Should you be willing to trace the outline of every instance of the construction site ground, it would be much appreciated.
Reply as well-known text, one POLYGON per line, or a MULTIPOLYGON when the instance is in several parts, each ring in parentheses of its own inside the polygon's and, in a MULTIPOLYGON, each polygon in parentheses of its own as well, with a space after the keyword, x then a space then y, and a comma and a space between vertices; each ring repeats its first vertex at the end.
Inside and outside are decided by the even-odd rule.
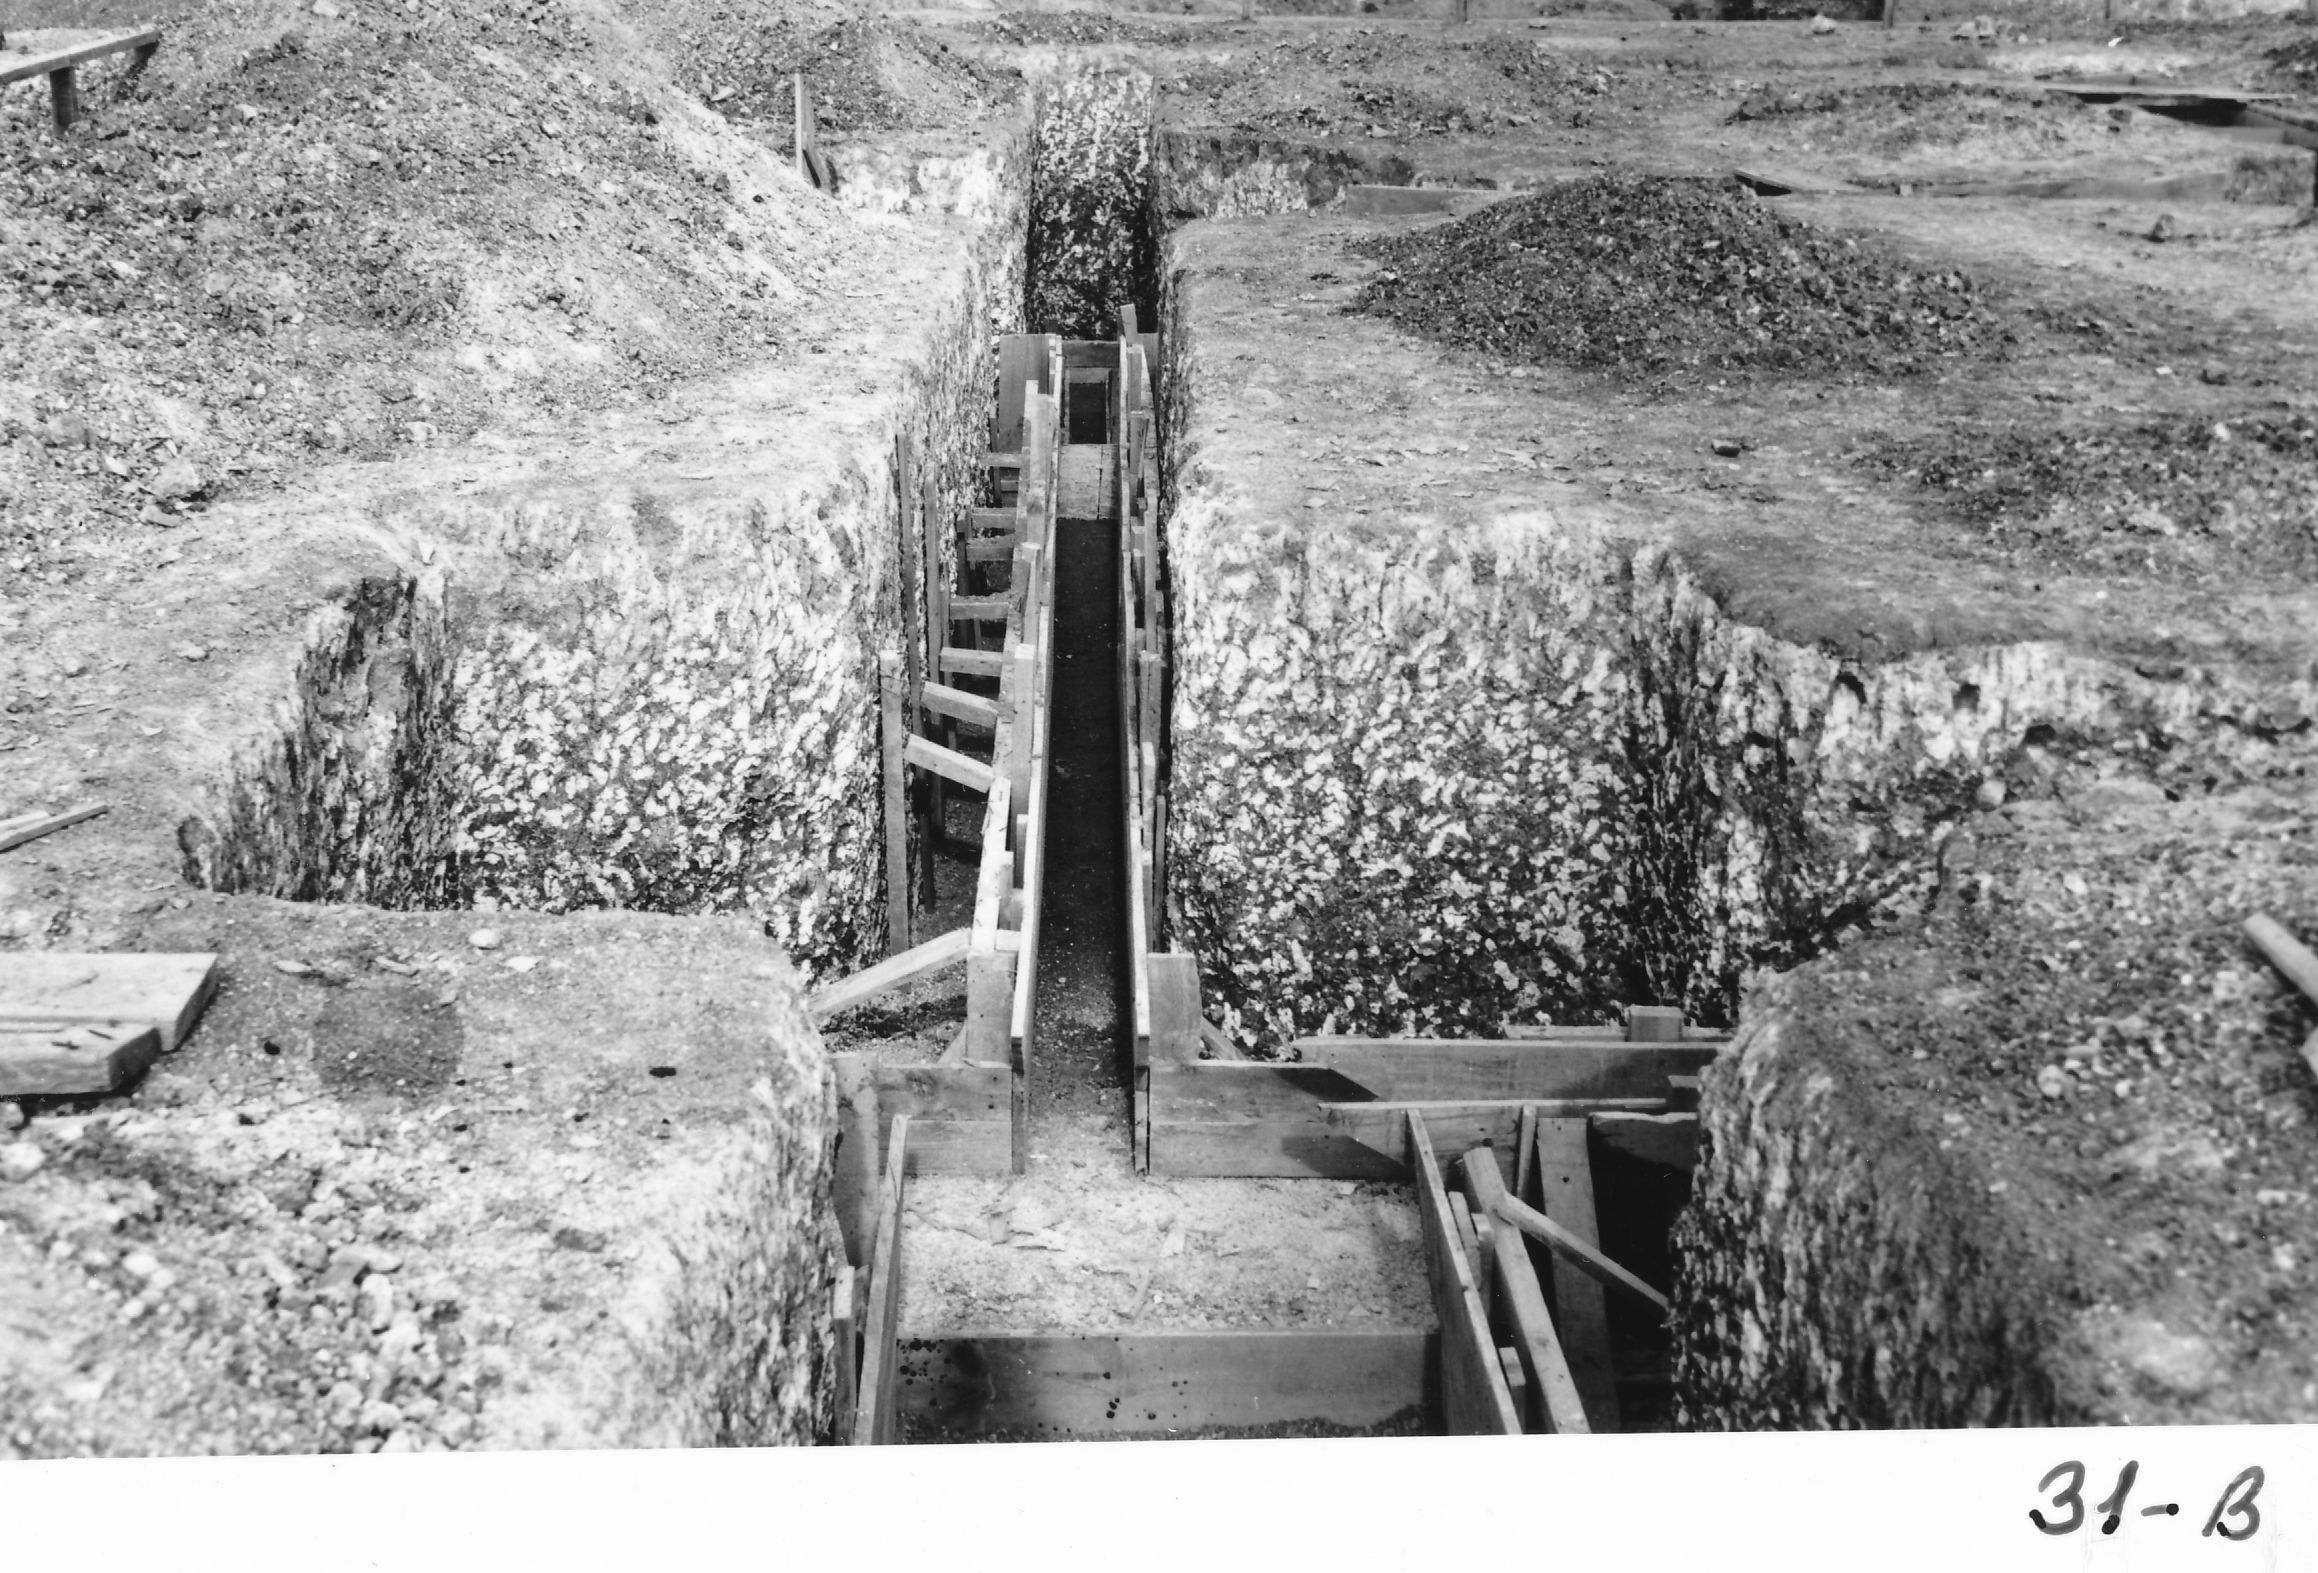
MULTIPOLYGON (((994 137, 1029 66, 1075 51, 1153 72, 1164 122, 1401 158, 1416 181, 1474 186, 1457 211, 1555 180, 1771 166, 1811 183, 2213 176, 2226 186, 2245 151, 2194 127, 2036 95, 2036 72, 2162 72, 2310 95, 2308 21, 2085 29, 1966 50, 1930 26, 1683 23, 1652 15, 1410 20, 1398 4, 1346 17, 933 12, 857 20, 831 6, 395 5, 185 5, 142 84, 116 103, 87 69, 88 120, 59 141, 37 82, 0 89, 0 816, 104 797, 109 814, 0 857, 0 947, 217 949, 226 981, 202 1028, 128 1097, 23 1108, 39 1168, 0 1187, 0 1456, 453 1447, 617 1440, 628 1401, 591 1385, 665 1261, 662 1220, 708 1187, 745 1090, 749 1025, 785 964, 740 922, 639 914, 409 914, 221 896, 184 886, 175 834, 187 781, 220 765, 217 739, 286 692, 300 618, 362 577, 462 549, 459 538, 380 540, 365 519, 385 498, 570 486, 639 463, 683 475, 786 465, 869 408, 917 291, 940 285, 957 236, 938 215, 869 223, 787 172, 787 71, 814 70, 833 139, 994 137)), ((1974 344, 1900 374, 1510 358, 1408 331, 1352 309, 1381 265, 1367 243, 1441 222, 1311 215, 1213 224, 1197 238, 1238 363, 1208 396, 1279 507, 1459 518, 1514 490, 1582 529, 1677 547, 1742 620, 1863 659, 1958 644, 2044 637, 2142 666, 2308 676, 2318 658, 2317 229, 2270 165, 2242 183, 2273 202, 1815 194, 1772 199, 1775 211, 1920 273, 1969 275, 1974 344)), ((1992 881, 2023 894, 2000 921, 1869 938, 1855 963, 1859 1009, 1914 1007, 1968 974, 1971 998, 1942 1020, 1970 1074, 1897 1067, 1893 1086, 2045 1207, 2092 1305, 2115 1307, 2117 1406, 2137 1420, 2318 1418, 2306 1238, 2318 1089, 2296 1051, 2318 1016, 2244 956, 2234 925, 2253 906, 2318 933, 2309 782, 2165 782, 2113 760, 2037 756, 1975 829, 1992 881)), ((1389 1324, 1424 1320, 1412 1214, 1390 1187, 1134 1178, 1102 980, 1062 972, 1080 1066, 1036 1117, 1028 1176, 918 1186, 907 1322, 916 1328, 1389 1324)), ((938 1053, 963 989, 952 977, 833 1026, 832 1045, 938 1053)), ((12 17, 9 52, 130 24, 103 4, 12 17)))

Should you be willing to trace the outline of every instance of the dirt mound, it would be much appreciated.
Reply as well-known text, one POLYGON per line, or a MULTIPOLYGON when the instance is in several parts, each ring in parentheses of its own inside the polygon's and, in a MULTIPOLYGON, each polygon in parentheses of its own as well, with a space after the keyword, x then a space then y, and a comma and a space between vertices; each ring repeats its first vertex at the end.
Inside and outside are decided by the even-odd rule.
POLYGON ((2081 430, 1955 429, 1923 444, 1890 439, 1861 455, 1862 465, 1905 477, 1942 496, 1947 507, 1982 528, 1992 544, 2029 558, 2188 577, 2223 566, 2318 579, 2318 423, 2312 416, 2259 414, 2222 420, 2184 416, 2127 426, 2081 430))
POLYGON ((2318 92, 2318 34, 2276 46, 2264 52, 2263 58, 2273 79, 2306 92, 2318 92))
POLYGON ((1206 34, 1197 29, 1093 12, 1029 12, 1001 16, 983 25, 981 35, 992 42, 1013 45, 1129 42, 1170 48, 1198 42, 1206 34))
POLYGON ((1227 67, 1190 67, 1161 80, 1162 91, 1179 119, 1187 106, 1195 119, 1257 134, 1333 135, 1388 139, 1483 133, 1540 122, 1583 122, 1593 105, 1619 81, 1609 71, 1553 50, 1545 41, 1489 34, 1429 60, 1414 60, 1399 37, 1362 30, 1334 38, 1283 40, 1227 67))
POLYGON ((792 74, 805 75, 821 129, 839 132, 885 131, 943 125, 980 112, 1011 96, 1013 76, 957 53, 910 22, 850 17, 829 23, 777 13, 737 21, 720 9, 712 26, 680 26, 675 14, 664 13, 651 25, 663 36, 679 82, 730 116, 774 122, 776 130, 793 124, 792 74))
POLYGON ((1699 180, 1603 175, 1499 203, 1453 223, 1367 245, 1386 270, 1366 286, 1352 307, 1438 339, 1516 360, 1662 372, 1688 368, 1808 370, 1815 375, 1919 370, 1926 359, 1983 347, 1995 336, 1975 282, 1964 274, 1883 259, 1859 245, 1775 213, 1735 188, 1699 180))
POLYGON ((83 86, 90 114, 68 139, 48 135, 44 96, 20 90, 0 100, 0 549, 32 568, 46 540, 93 529, 169 524, 178 511, 279 480, 283 467, 324 453, 370 458, 461 438, 519 413, 631 400, 792 342, 788 303, 832 243, 807 194, 778 188, 750 203, 731 182, 752 153, 736 136, 697 136, 668 117, 706 122, 616 38, 594 36, 563 8, 514 5, 407 16, 361 6, 340 20, 280 9, 269 27, 215 11, 174 26, 160 56, 125 98, 102 68, 83 86))
POLYGON ((1904 82, 1835 89, 1781 89, 1767 85, 1747 94, 1728 117, 1728 123, 1775 122, 1828 118, 1840 119, 1859 150, 1889 155, 1920 146, 1950 144, 1996 134, 2057 142, 2067 135, 2097 129, 2101 112, 2068 96, 1995 86, 1930 82, 1904 82))

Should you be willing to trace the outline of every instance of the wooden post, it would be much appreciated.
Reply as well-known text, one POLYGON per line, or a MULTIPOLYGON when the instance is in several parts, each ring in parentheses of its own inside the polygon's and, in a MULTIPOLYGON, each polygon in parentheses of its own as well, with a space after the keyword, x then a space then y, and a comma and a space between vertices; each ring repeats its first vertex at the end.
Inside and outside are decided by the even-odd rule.
POLYGON ((849 1263, 839 1267, 832 1289, 831 1312, 836 1371, 832 1434, 840 1445, 849 1444, 853 1435, 858 1394, 858 1330, 854 1315, 854 1292, 855 1270, 849 1263))
MULTIPOLYGON (((1591 1423, 1599 1430, 1618 1430, 1619 1414, 1602 1285, 1565 1259, 1555 1256, 1551 1262, 1557 1323, 1575 1384, 1591 1423)), ((1587 1122, 1581 1118, 1536 1120, 1534 1161, 1540 1209, 1590 1247, 1600 1248, 1590 1164, 1587 1122)))
POLYGON ((73 66, 63 66, 48 73, 52 102, 52 112, 55 130, 60 135, 68 131, 78 116, 79 98, 77 90, 77 72, 73 66))
POLYGON ((795 164, 800 177, 810 184, 813 180, 809 154, 811 143, 812 116, 804 78, 801 72, 793 73, 794 150, 795 164))
POLYGON ((896 1116, 892 1121, 883 1181, 878 1194, 878 1220, 871 1258, 869 1307, 863 1325, 864 1343, 860 1396, 853 1437, 855 1445, 887 1445, 896 1442, 897 1350, 895 1346, 900 1296, 901 1240, 909 1116, 896 1116))
POLYGON ((1440 1333, 1441 1388, 1445 1427, 1450 1434, 1520 1435, 1522 1427, 1496 1353, 1497 1345, 1472 1273, 1472 1263, 1461 1246, 1454 1215, 1422 1116, 1412 1111, 1408 1115, 1408 1142, 1431 1290, 1440 1333))
POLYGON ((1883 11, 1883 25, 1888 30, 1893 29, 1896 25, 1898 9, 1898 0, 1885 0, 1883 11))
POLYGON ((910 926, 904 757, 907 745, 903 713, 902 662, 898 652, 886 651, 879 656, 886 854, 886 883, 889 954, 908 949, 910 926))
POLYGON ((878 1133, 880 1125, 873 1066, 865 1055, 841 1052, 833 1057, 839 1100, 839 1147, 833 1202, 848 1263, 866 1268, 872 1250, 879 1175, 878 1133))

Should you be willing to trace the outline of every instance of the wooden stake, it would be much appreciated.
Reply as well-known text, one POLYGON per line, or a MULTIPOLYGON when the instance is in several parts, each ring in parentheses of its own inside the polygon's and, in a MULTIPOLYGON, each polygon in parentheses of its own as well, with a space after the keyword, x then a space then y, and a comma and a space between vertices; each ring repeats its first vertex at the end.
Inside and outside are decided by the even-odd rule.
MULTIPOLYGON (((943 573, 937 528, 939 492, 931 472, 920 476, 920 564, 924 585, 926 663, 929 677, 942 675, 942 656, 948 640, 947 589, 943 573)), ((936 853, 947 838, 946 785, 938 774, 928 773, 925 789, 926 821, 921 837, 920 901, 930 908, 936 900, 936 853)), ((942 742, 954 750, 956 742, 955 727, 944 724, 942 742)))
POLYGON ((1521 1235, 1498 1214, 1494 1205, 1506 1199, 1496 1155, 1485 1147, 1467 1153, 1462 1162, 1468 1194, 1476 1215, 1476 1226, 1493 1237, 1492 1257, 1496 1281, 1520 1338, 1516 1346, 1528 1383, 1532 1413, 1543 1429, 1560 1434, 1585 1434, 1592 1430, 1521 1235))
POLYGON ((1498 1215, 1519 1230, 1550 1245, 1558 1254, 1604 1284, 1619 1287, 1650 1303, 1664 1319, 1670 1318, 1670 1305, 1666 1296, 1579 1239, 1551 1219, 1510 1196, 1501 1196, 1495 1204, 1498 1215))
POLYGON ((853 1438, 855 1445, 887 1445, 898 1441, 896 1426, 898 1308, 900 1299, 901 1241, 909 1116, 897 1116, 892 1120, 884 1178, 879 1192, 877 1228, 870 1269, 870 1304, 864 1327, 861 1391, 853 1438))
POLYGON ((855 1270, 850 1264, 840 1265, 832 1287, 831 1310, 836 1370, 833 1435, 841 1445, 852 1442, 858 1396, 858 1329, 854 1317, 854 1293, 855 1270))
POLYGON ((793 72, 794 154, 797 172, 809 184, 815 183, 809 159, 812 137, 812 113, 803 74, 793 72))
POLYGON ((907 743, 903 719, 902 661, 898 653, 887 651, 879 656, 886 854, 886 883, 889 954, 898 954, 909 947, 910 921, 904 762, 907 743))

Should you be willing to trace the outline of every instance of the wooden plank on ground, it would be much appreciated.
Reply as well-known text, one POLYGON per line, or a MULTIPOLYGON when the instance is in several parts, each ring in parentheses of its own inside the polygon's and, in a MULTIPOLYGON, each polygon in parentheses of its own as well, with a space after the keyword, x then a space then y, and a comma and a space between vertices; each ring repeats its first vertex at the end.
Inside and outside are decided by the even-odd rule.
POLYGON ((1658 1115, 1605 1112, 1592 1117, 1594 1135, 1605 1147, 1648 1162, 1672 1168, 1694 1169, 1697 1163, 1699 1120, 1695 1113, 1670 1113, 1658 1115))
POLYGON ((0 1098, 111 1094, 129 1085, 145 1072, 162 1052, 160 1030, 145 1022, 28 1024, 0 1025, 0 1098))
POLYGON ((0 851, 6 851, 106 813, 110 805, 99 800, 54 813, 29 813, 0 821, 0 851))
POLYGON ((953 783, 972 791, 988 792, 996 774, 990 765, 921 737, 912 736, 907 741, 903 756, 908 764, 936 772, 953 783))
POLYGON ((860 1407, 855 1420, 854 1444, 886 1445, 898 1440, 896 1401, 898 1372, 896 1343, 900 1299, 901 1243, 906 1156, 910 1129, 908 1116, 894 1118, 886 1144, 887 1155, 879 1198, 877 1232, 872 1251, 868 1314, 865 1318, 860 1407))
MULTIPOLYGON (((1603 1286, 1564 1258, 1554 1256, 1551 1263, 1557 1326, 1579 1395, 1596 1429, 1613 1432, 1621 1427, 1603 1286)), ((1534 1161, 1542 1211, 1590 1247, 1600 1246, 1585 1120, 1544 1119, 1537 1122, 1534 1161)), ((1526 1249, 1515 1233, 1516 1249, 1526 1249)))
POLYGON ((1439 1361, 1444 1427, 1451 1434, 1518 1435, 1522 1428, 1496 1354, 1497 1344, 1478 1293, 1471 1264, 1460 1247, 1446 1188, 1421 1116, 1410 1115, 1407 1141, 1413 1154, 1418 1206, 1432 1296, 1441 1331, 1439 1361))
POLYGON ((1423 1406, 1435 1334, 1422 1328, 1179 1331, 1123 1334, 967 1333, 901 1339, 901 1403, 915 1430, 956 1438, 998 1434, 1024 1440, 1060 1440, 1110 1436, 1159 1436, 1217 1427, 1243 1428, 1316 1421, 1352 1428, 1374 1427, 1423 1406))
POLYGON ((0 86, 61 69, 66 69, 119 52, 135 50, 147 53, 160 42, 161 34, 156 29, 143 29, 39 54, 0 67, 0 86))
POLYGON ((213 953, 168 953, 35 951, 0 953, 0 1026, 29 1024, 135 1022, 156 1026, 162 1052, 172 1052, 184 1042, 217 987, 217 956, 213 953))
POLYGON ((1412 1101, 1665 1097, 1671 1075, 1692 1073, 1714 1060, 1720 1045, 1679 1043, 1636 1045, 1617 1039, 1407 1040, 1314 1039, 1299 1040, 1295 1046, 1304 1061, 1337 1069, 1381 1100, 1412 1101))
POLYGON ((809 996, 808 1008, 817 1023, 966 957, 971 933, 962 929, 943 934, 893 956, 863 971, 839 980, 809 996))
POLYGON ((1586 1434, 1592 1429, 1521 1235, 1498 1214, 1498 1205, 1506 1196, 1497 1155, 1481 1148, 1465 1154, 1462 1167, 1468 1197, 1476 1213, 1476 1225, 1494 1234, 1491 1256, 1497 1283, 1517 1334, 1516 1347, 1528 1383, 1533 1429, 1560 1434, 1586 1434))

